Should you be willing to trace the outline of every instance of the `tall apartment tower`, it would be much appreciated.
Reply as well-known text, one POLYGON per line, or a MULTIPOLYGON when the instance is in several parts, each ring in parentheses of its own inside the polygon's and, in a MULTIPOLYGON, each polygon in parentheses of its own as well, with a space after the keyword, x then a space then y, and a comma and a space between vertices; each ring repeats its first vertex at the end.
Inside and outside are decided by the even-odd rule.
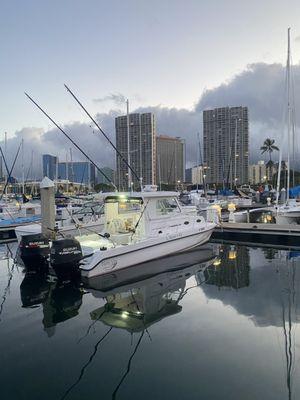
MULTIPOLYGON (((129 148, 130 164, 140 179, 142 178, 143 185, 152 185, 156 184, 156 136, 155 119, 152 113, 133 113, 129 115, 129 148)), ((116 146, 118 150, 127 161, 128 159, 128 124, 127 115, 118 117, 115 120, 116 138, 116 146)), ((121 158, 116 154, 116 184, 120 190, 128 190, 128 168, 121 158)), ((136 178, 132 173, 131 176, 133 185, 136 190, 141 186, 136 178)))
POLYGON ((185 180, 185 141, 178 137, 172 137, 164 135, 159 135, 156 142, 157 144, 157 176, 156 178, 158 183, 172 184, 183 183, 185 180))
POLYGON ((43 174, 44 178, 46 175, 49 179, 53 180, 57 178, 57 170, 58 158, 55 156, 48 154, 43 154, 42 157, 43 170, 43 174))
POLYGON ((206 178, 206 182, 210 184, 217 184, 232 187, 243 184, 248 183, 249 155, 249 137, 248 114, 248 107, 226 107, 203 111, 203 135, 204 165, 206 178))

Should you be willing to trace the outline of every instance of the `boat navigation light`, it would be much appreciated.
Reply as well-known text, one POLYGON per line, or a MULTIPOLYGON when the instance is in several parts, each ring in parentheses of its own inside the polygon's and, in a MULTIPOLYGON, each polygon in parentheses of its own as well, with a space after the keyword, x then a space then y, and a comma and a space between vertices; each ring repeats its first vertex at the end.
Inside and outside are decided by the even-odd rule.
POLYGON ((128 317, 129 313, 127 311, 123 311, 125 312, 122 312, 121 317, 125 319, 128 317))

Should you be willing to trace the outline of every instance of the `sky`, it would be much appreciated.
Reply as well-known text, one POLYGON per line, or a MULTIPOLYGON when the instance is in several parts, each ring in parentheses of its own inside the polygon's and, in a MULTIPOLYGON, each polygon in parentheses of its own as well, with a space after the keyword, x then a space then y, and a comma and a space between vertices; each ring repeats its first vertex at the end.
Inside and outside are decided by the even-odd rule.
MULTIPOLYGON (((15 141, 22 135, 29 149, 38 146, 37 152, 48 148, 61 153, 64 142, 59 139, 59 148, 55 148, 55 139, 58 134, 53 132, 51 123, 25 98, 24 91, 28 92, 61 124, 74 129, 76 137, 89 135, 88 120, 64 89, 63 84, 67 82, 93 115, 97 115, 113 137, 113 117, 125 111, 125 103, 110 100, 111 95, 129 98, 131 110, 150 109, 158 113, 157 124, 158 133, 183 136, 188 140, 187 147, 191 149, 190 162, 196 157, 192 149, 197 130, 201 129, 201 108, 222 105, 238 105, 236 101, 243 101, 248 106, 249 81, 248 92, 241 96, 246 78, 254 71, 250 89, 257 89, 260 94, 255 100, 251 93, 249 112, 250 116, 258 114, 262 96, 269 106, 272 115, 272 103, 282 96, 280 82, 283 77, 280 65, 285 63, 287 27, 291 26, 293 63, 298 65, 300 57, 300 2, 292 0, 284 2, 275 0, 232 1, 172 0, 84 0, 44 0, 8 1, 0 0, 0 89, 0 141, 6 131, 11 139, 11 156, 15 141), (269 87, 262 90, 266 78, 269 87), (267 71, 261 75, 263 65, 267 71), (49 134, 52 140, 49 148, 49 134)), ((253 126, 253 144, 263 126, 267 123, 267 130, 274 127, 276 120, 270 124, 264 121, 252 119, 249 126, 253 126)), ((273 116, 266 115, 267 122, 273 116)), ((95 142, 91 138, 91 149, 95 142)))

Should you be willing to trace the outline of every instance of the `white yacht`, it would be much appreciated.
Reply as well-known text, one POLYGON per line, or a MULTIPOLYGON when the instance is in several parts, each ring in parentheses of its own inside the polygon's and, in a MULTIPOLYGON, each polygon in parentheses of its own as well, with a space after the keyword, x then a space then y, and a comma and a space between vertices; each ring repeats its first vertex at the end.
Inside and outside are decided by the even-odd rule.
POLYGON ((104 203, 104 233, 99 246, 99 239, 95 240, 95 246, 88 236, 78 238, 85 255, 80 265, 82 276, 90 278, 125 268, 171 254, 187 250, 202 244, 209 240, 215 226, 215 223, 207 223, 203 217, 198 216, 196 212, 187 211, 179 204, 177 192, 162 192, 149 190, 149 191, 126 193, 115 193, 107 194, 104 203))

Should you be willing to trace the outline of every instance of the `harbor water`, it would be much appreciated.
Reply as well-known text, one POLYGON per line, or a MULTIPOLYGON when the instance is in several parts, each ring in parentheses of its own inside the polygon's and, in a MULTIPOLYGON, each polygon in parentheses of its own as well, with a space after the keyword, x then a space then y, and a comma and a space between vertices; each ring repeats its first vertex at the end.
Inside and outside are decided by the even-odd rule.
POLYGON ((137 269, 83 283, 78 280, 60 280, 44 268, 39 271, 27 271, 15 261, 14 245, 3 245, 0 249, 0 351, 1 359, 0 388, 1 398, 13 400, 108 399, 164 399, 265 400, 299 399, 300 395, 299 367, 300 347, 299 313, 300 253, 283 250, 219 244, 213 243, 183 255, 175 256, 153 263, 153 274, 144 275, 137 269))

